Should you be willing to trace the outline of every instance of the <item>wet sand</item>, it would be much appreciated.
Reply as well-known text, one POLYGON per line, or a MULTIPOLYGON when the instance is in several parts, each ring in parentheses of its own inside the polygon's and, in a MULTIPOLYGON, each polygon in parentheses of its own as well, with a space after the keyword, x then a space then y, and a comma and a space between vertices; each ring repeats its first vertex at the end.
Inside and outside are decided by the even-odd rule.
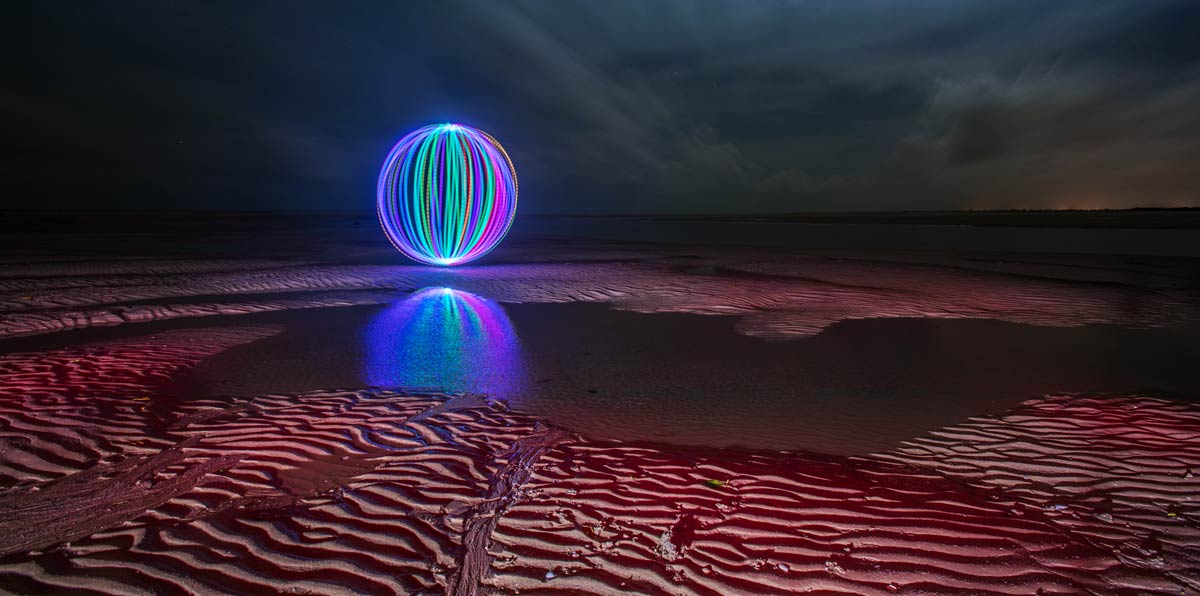
POLYGON ((1183 396, 1200 395, 1200 380, 1191 363, 1200 361, 1200 329, 1127 329, 1116 326, 1040 327, 985 320, 865 319, 837 323, 814 337, 792 341, 767 341, 737 333, 735 317, 632 313, 597 304, 498 304, 457 293, 447 300, 444 290, 439 294, 417 293, 392 305, 355 307, 292 317, 283 333, 212 356, 193 369, 189 380, 201 395, 252 396, 273 391, 304 392, 329 387, 448 387, 497 397, 513 408, 594 439, 651 441, 682 445, 804 450, 843 455, 865 454, 890 449, 903 441, 974 416, 1002 414, 1032 396, 1062 391, 1166 393, 1183 396), (486 312, 505 319, 489 336, 470 324, 459 326, 456 315, 486 312), (420 329, 421 318, 438 322, 435 333, 420 329))
POLYGON ((451 271, 409 266, 347 221, 310 244, 303 229, 279 222, 256 238, 233 226, 195 229, 226 239, 214 247, 178 230, 170 247, 120 226, 2 255, 0 286, 0 591, 16 593, 487 593, 1184 594, 1200 591, 1200 404, 1200 292, 1200 265, 1187 258, 958 252, 821 250, 514 239, 486 263, 451 271))

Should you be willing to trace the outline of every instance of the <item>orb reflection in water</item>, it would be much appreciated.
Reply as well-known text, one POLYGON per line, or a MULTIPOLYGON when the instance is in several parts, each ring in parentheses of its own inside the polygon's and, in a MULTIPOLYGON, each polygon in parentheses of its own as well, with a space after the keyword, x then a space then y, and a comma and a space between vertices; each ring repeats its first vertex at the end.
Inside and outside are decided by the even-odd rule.
POLYGON ((500 398, 514 397, 522 388, 525 373, 519 340, 505 311, 499 304, 470 293, 449 288, 426 288, 387 308, 374 317, 365 328, 366 362, 365 378, 372 386, 419 388, 483 393, 500 398))

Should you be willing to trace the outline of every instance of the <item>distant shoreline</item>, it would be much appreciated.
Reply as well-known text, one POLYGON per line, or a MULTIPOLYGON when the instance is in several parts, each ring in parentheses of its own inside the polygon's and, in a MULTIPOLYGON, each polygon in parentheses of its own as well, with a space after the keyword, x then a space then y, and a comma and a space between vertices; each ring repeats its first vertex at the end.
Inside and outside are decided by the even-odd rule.
MULTIPOLYGON (((1093 210, 1003 210, 967 211, 809 212, 766 214, 621 214, 519 213, 518 219, 552 220, 559 219, 688 223, 795 224, 887 224, 997 227, 1132 229, 1200 229, 1200 207, 1144 208, 1093 210)), ((150 223, 194 225, 214 221, 271 222, 303 221, 313 218, 348 220, 375 219, 375 211, 353 210, 227 210, 16 209, 0 211, 0 219, 9 224, 3 235, 74 224, 102 228, 123 227, 150 223)))
POLYGON ((1144 229, 1200 229, 1200 208, 1134 208, 1107 210, 1005 210, 983 211, 925 211, 796 213, 784 214, 643 214, 609 215, 531 214, 533 218, 595 219, 676 222, 706 222, 782 224, 787 223, 814 224, 897 224, 920 225, 1030 227, 1105 228, 1144 229))

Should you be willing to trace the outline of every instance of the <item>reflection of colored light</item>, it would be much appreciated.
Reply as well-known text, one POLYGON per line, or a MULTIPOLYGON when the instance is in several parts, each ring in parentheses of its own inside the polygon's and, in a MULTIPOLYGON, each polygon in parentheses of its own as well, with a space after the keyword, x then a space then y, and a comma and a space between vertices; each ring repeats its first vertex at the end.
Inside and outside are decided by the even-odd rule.
POLYGON ((507 232, 515 216, 518 189, 514 167, 503 147, 487 133, 465 125, 442 124, 423 127, 406 135, 393 148, 385 160, 377 185, 377 208, 382 227, 392 244, 407 256, 422 263, 445 266, 457 265, 480 258, 498 245, 507 232))
POLYGON ((522 388, 523 371, 519 341, 509 319, 500 305, 472 294, 447 288, 427 288, 383 310, 368 323, 365 332, 367 358, 365 376, 370 385, 382 387, 415 387, 484 393, 499 397, 512 397, 522 388))

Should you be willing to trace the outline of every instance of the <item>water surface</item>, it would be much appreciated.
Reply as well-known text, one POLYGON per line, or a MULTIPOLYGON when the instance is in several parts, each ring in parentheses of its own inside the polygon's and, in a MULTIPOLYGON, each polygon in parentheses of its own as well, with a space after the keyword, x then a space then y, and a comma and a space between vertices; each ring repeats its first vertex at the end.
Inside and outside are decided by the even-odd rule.
POLYGON ((210 357, 197 368, 194 380, 206 393, 248 395, 355 386, 415 386, 485 393, 509 401, 512 406, 591 437, 697 445, 797 449, 839 454, 882 451, 902 441, 973 416, 1002 413, 1024 400, 1054 392, 1160 392, 1200 395, 1200 380, 1190 364, 1200 360, 1200 327, 1134 330, 1105 325, 1059 328, 983 320, 883 319, 844 321, 813 337, 786 342, 766 341, 735 332, 736 317, 622 312, 600 304, 501 304, 466 292, 431 288, 391 305, 292 314, 284 333, 210 357))

